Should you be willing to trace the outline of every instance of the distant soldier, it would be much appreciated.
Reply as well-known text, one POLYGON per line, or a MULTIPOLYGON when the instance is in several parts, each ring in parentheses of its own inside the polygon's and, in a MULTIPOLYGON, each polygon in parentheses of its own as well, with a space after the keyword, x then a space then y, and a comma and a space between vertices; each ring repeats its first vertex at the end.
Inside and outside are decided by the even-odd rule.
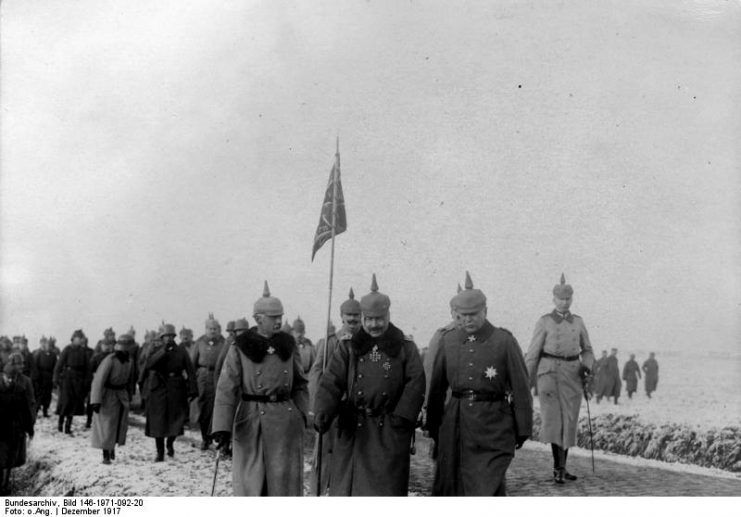
POLYGON ((17 336, 17 349, 21 354, 23 358, 23 367, 22 374, 30 379, 35 377, 36 375, 34 370, 35 366, 32 355, 28 347, 28 340, 25 335, 17 336))
POLYGON ((230 342, 228 337, 226 345, 222 349, 216 363, 214 373, 214 386, 218 385, 218 380, 220 376, 226 357, 229 347, 235 343, 236 336, 244 334, 250 329, 249 324, 246 318, 241 318, 233 322, 233 338, 230 342))
POLYGON ((642 368, 645 375, 645 388, 648 398, 651 398, 651 392, 656 391, 658 380, 659 365, 655 358, 655 353, 651 351, 649 358, 643 363, 642 368))
POLYGON ((146 405, 146 396, 144 383, 146 379, 142 374, 149 354, 154 342, 159 339, 157 336, 157 332, 145 330, 144 340, 140 348, 137 369, 138 372, 137 377, 141 398, 141 410, 144 410, 146 405))
POLYGON ((5 360, 0 377, 0 435, 0 495, 6 496, 10 494, 10 478, 12 469, 23 465, 26 461, 26 434, 30 438, 34 437, 35 405, 34 394, 31 380, 21 373, 23 368, 23 355, 17 352, 12 352, 5 360))
POLYGON ((632 399, 632 394, 637 391, 637 387, 638 381, 641 377, 641 373, 639 365, 635 360, 635 354, 630 354, 630 359, 625 364, 623 370, 622 378, 626 383, 626 390, 628 394, 628 397, 632 399))
POLYGON ((64 348, 55 366, 53 381, 54 385, 59 387, 59 394, 56 412, 59 416, 58 429, 61 433, 64 423, 64 433, 72 435, 71 428, 74 415, 85 415, 85 401, 91 377, 90 372, 90 359, 88 353, 89 349, 85 346, 86 338, 82 330, 78 329, 73 333, 70 344, 64 348))
POLYGON ((180 342, 180 346, 184 348, 190 354, 192 350, 192 347, 194 343, 193 336, 193 331, 183 326, 179 332, 180 342))
POLYGON ((124 340, 123 346, 128 355, 129 359, 131 362, 131 374, 134 381, 131 385, 130 392, 130 399, 134 395, 136 388, 136 381, 139 375, 139 356, 141 352, 141 348, 135 339, 135 329, 131 325, 129 330, 121 336, 124 340))
POLYGON ((465 289, 454 298, 453 305, 460 327, 442 335, 440 347, 434 361, 430 386, 427 414, 427 428, 438 452, 433 492, 435 496, 506 496, 506 472, 517 449, 530 437, 532 425, 532 400, 527 372, 519 344, 508 330, 493 326, 487 319, 486 297, 482 291, 474 288, 470 275, 466 272, 465 289), (444 407, 448 388, 452 391, 449 403, 444 407))
POLYGON ((158 341, 154 340, 139 378, 145 381, 144 393, 146 397, 145 413, 146 417, 145 432, 146 436, 155 438, 156 452, 155 462, 164 461, 165 439, 167 439, 167 453, 170 457, 174 456, 174 442, 176 437, 183 434, 183 428, 188 416, 189 397, 195 398, 197 394, 194 368, 188 353, 175 343, 176 330, 172 324, 164 324, 160 330, 158 341))
POLYGON ((225 341, 227 345, 227 346, 233 344, 235 339, 235 321, 231 320, 233 321, 228 321, 226 328, 226 331, 227 335, 225 341))
POLYGON ((50 342, 46 337, 42 337, 40 341, 40 348, 36 350, 33 356, 35 377, 33 380, 37 405, 34 414, 37 414, 39 409, 43 409, 43 417, 49 417, 48 410, 51 403, 53 388, 53 382, 54 370, 57 360, 57 356, 50 349, 50 342))
POLYGON ((217 387, 213 418, 213 434, 220 448, 232 441, 233 451, 232 473, 234 496, 303 496, 303 431, 305 427, 308 397, 307 382, 303 373, 293 337, 280 331, 283 312, 282 302, 271 294, 266 281, 263 295, 254 305, 255 328, 236 336, 235 344, 229 347, 217 387))
POLYGON ((617 349, 612 347, 610 355, 602 366, 600 375, 601 379, 600 383, 601 387, 596 395, 596 402, 599 403, 604 396, 608 399, 613 396, 615 406, 617 405, 621 390, 622 384, 617 356, 617 349))
POLYGON ((604 367, 607 365, 608 354, 606 350, 602 350, 601 357, 594 362, 593 373, 591 381, 591 386, 589 386, 590 391, 596 394, 596 393, 602 392, 609 376, 605 375, 606 371, 604 367))
MULTIPOLYGON (((94 376, 99 366, 106 357, 113 352, 116 343, 115 340, 111 334, 107 334, 104 339, 99 342, 100 350, 94 353, 90 360, 90 375, 94 376)), ((87 418, 85 428, 87 429, 91 428, 94 412, 91 398, 89 395, 86 407, 86 412, 87 418)))
MULTIPOLYGON (((329 365, 331 358, 334 354, 340 341, 347 341, 348 346, 352 337, 361 327, 361 309, 360 304, 355 298, 351 287, 348 299, 343 302, 340 307, 340 313, 343 327, 337 333, 333 327, 328 328, 328 347, 325 338, 320 339, 317 344, 317 355, 309 373, 310 418, 313 422, 314 415, 313 408, 319 383, 324 373, 324 367, 329 365)), ((321 464, 321 493, 325 494, 330 485, 329 473, 332 453, 336 439, 337 427, 335 423, 323 436, 321 464)), ((316 480, 318 463, 317 448, 315 448, 312 460, 312 468, 310 486, 311 493, 315 494, 317 484, 316 480)))
POLYGON ((191 359, 196 372, 198 391, 199 426, 202 438, 201 450, 207 450, 212 443, 210 426, 212 421, 215 393, 214 379, 218 357, 226 345, 225 340, 221 333, 221 327, 218 321, 214 319, 213 314, 209 314, 209 318, 205 321, 205 334, 197 339, 191 351, 191 359))
POLYGON ((315 360, 317 353, 316 349, 310 339, 305 337, 305 325, 300 316, 293 322, 292 332, 298 348, 304 373, 305 373, 307 376, 315 360))
POLYGON ((293 330, 289 323, 286 321, 282 324, 281 331, 287 334, 292 335, 293 330))
POLYGON ((340 340, 319 383, 315 399, 315 429, 320 433, 326 433, 337 417, 337 436, 331 456, 329 490, 330 496, 407 496, 408 490, 411 440, 424 399, 425 381, 423 367, 416 345, 390 322, 390 298, 379 292, 374 273, 371 285, 371 292, 361 299, 362 327, 348 340, 340 340))
POLYGON ((128 423, 128 416, 130 404, 130 395, 134 381, 132 374, 134 363, 128 352, 130 336, 125 334, 120 336, 114 347, 114 352, 105 355, 96 370, 93 378, 90 399, 95 415, 92 428, 91 441, 92 447, 102 449, 103 453, 103 464, 110 464, 111 460, 115 460, 115 445, 125 445, 128 423))
POLYGON ((51 352, 55 354, 58 358, 61 353, 61 351, 56 345, 57 340, 54 336, 50 336, 49 339, 49 348, 51 352))
POLYGON ((537 375, 538 392, 542 422, 540 441, 551 444, 553 459, 553 478, 555 483, 563 484, 565 479, 572 481, 578 478, 566 470, 566 462, 569 448, 576 444, 578 418, 584 389, 582 380, 588 377, 594 364, 593 349, 583 319, 569 311, 572 302, 573 288, 565 282, 565 278, 562 273, 560 284, 554 285, 553 292, 555 309, 538 320, 530 346, 526 355, 526 363, 531 376, 537 375))
MULTIPOLYGON (((456 329, 460 328, 460 323, 459 318, 454 308, 454 303, 456 296, 450 299, 450 305, 451 321, 443 327, 437 329, 431 338, 423 358, 423 363, 426 380, 425 400, 429 401, 429 389, 432 376, 432 371, 435 358, 439 350, 442 340, 443 335, 456 329)), ((462 291, 460 284, 458 285, 457 295, 462 291)))

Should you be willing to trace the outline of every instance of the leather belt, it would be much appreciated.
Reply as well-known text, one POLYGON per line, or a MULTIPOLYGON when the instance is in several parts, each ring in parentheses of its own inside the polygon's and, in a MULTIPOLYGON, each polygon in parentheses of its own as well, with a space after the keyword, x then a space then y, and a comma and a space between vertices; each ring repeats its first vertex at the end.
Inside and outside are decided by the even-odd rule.
POLYGON ((542 357, 560 360, 567 361, 572 361, 579 360, 579 354, 574 355, 570 356, 562 356, 550 354, 546 352, 541 352, 540 357, 542 357))
POLYGON ((363 415, 367 417, 377 417, 382 415, 386 412, 383 407, 371 408, 366 407, 362 406, 355 406, 354 409, 356 413, 363 415))
POLYGON ((283 402, 288 401, 290 397, 288 395, 284 394, 263 395, 245 394, 243 393, 240 398, 244 401, 251 401, 267 403, 272 403, 283 402))
POLYGON ((128 385, 126 384, 113 384, 106 382, 104 385, 106 389, 117 390, 121 390, 126 389, 128 385))
POLYGON ((455 398, 473 401, 498 401, 505 400, 505 395, 503 394, 485 393, 477 392, 473 390, 465 390, 461 391, 453 391, 451 395, 455 398))

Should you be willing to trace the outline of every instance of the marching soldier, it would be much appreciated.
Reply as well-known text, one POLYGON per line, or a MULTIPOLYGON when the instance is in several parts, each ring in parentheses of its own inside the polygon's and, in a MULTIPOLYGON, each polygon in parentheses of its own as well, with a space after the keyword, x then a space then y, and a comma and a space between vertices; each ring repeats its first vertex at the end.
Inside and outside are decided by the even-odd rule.
POLYGON ((234 337, 230 343, 227 337, 227 344, 222 349, 216 363, 214 373, 214 386, 218 385, 218 380, 220 376, 227 353, 230 346, 235 343, 236 337, 245 333, 249 330, 249 323, 246 318, 240 318, 233 323, 233 333, 234 337))
POLYGON ((642 368, 645 375, 645 388, 648 398, 651 398, 651 392, 656 391, 658 380, 659 365, 655 358, 655 353, 651 352, 648 359, 643 363, 642 368))
POLYGON ((23 355, 18 352, 12 352, 5 360, 0 376, 0 436, 0 495, 10 495, 10 477, 12 469, 23 465, 26 461, 26 434, 30 438, 34 437, 35 410, 35 403, 32 383, 30 379, 22 374, 23 366, 23 355))
POLYGON ((493 326, 487 319, 486 297, 482 291, 475 288, 467 271, 465 289, 454 298, 453 305, 460 326, 442 335, 440 347, 434 361, 427 411, 427 426, 437 452, 437 462, 432 495, 443 496, 506 496, 505 476, 514 454, 531 435, 532 421, 532 401, 526 367, 520 347, 513 335, 506 329, 493 326), (451 388, 451 398, 446 406, 447 389, 451 388))
POLYGON ((538 390, 542 423, 540 441, 551 444, 553 459, 553 478, 555 483, 563 484, 565 480, 578 479, 566 470, 568 448, 576 444, 577 426, 583 391, 583 379, 589 375, 595 362, 592 347, 583 319, 569 311, 572 302, 573 288, 565 282, 565 278, 562 273, 560 283, 553 287, 555 309, 538 320, 526 358, 528 369, 531 375, 537 375, 538 390))
POLYGON ((46 337, 42 337, 40 341, 40 349, 35 352, 32 359, 35 364, 34 372, 36 377, 34 380, 34 390, 36 397, 37 407, 35 413, 37 415, 39 409, 43 409, 43 417, 49 417, 48 410, 51 403, 53 388, 53 382, 54 368, 57 361, 57 357, 50 349, 50 345, 49 341, 46 337))
MULTIPOLYGON (((342 303, 340 307, 341 320, 343 325, 339 332, 335 331, 333 327, 329 328, 327 345, 324 338, 320 339, 317 344, 317 355, 309 373, 310 408, 313 408, 319 383, 323 375, 325 365, 329 365, 330 359, 334 354, 340 341, 350 341, 352 337, 361 327, 361 310, 360 303, 355 299, 352 287, 349 292, 349 298, 342 303)), ((333 424, 323 437, 321 464, 323 467, 321 471, 321 484, 320 491, 323 495, 328 490, 330 482, 329 475, 329 469, 331 455, 336 438, 337 426, 333 424)), ((315 447, 312 463, 312 478, 310 484, 310 490, 314 493, 317 485, 316 481, 318 457, 315 447)), ((310 413, 310 421, 314 418, 313 409, 310 413)))
POLYGON ((630 399, 632 399, 632 394, 637 391, 638 380, 641 378, 641 371, 639 366, 635 359, 635 354, 630 354, 630 358, 624 365, 622 377, 626 384, 626 390, 630 399))
POLYGON ((609 400, 610 396, 614 398, 614 404, 617 405, 621 390, 622 384, 617 357, 617 348, 612 348, 610 354, 600 368, 600 388, 596 395, 596 403, 599 403, 604 396, 609 400))
POLYGON ((180 341, 180 345, 190 354, 192 351, 192 347, 194 342, 193 339, 193 331, 183 326, 179 333, 180 341))
POLYGON ((213 419, 213 434, 220 448, 231 441, 233 449, 232 475, 234 496, 303 496, 303 431, 305 427, 308 397, 307 382, 302 370, 294 339, 291 335, 280 331, 283 309, 281 301, 271 295, 266 281, 263 295, 254 305, 254 316, 257 323, 256 327, 236 337, 235 345, 229 347, 217 387, 213 419))
POLYGON ((176 437, 183 434, 183 428, 188 416, 188 406, 189 398, 195 398, 197 394, 194 367, 186 351, 175 343, 176 330, 172 324, 164 324, 160 330, 158 341, 154 341, 140 376, 140 381, 145 381, 146 404, 145 409, 146 420, 145 435, 155 439, 157 453, 154 462, 164 461, 165 437, 167 441, 167 455, 174 457, 174 442, 176 437))
POLYGON ((128 416, 130 404, 130 395, 134 382, 132 371, 134 363, 128 352, 130 335, 121 335, 114 347, 114 353, 106 354, 96 369, 92 383, 90 399, 91 405, 95 414, 92 427, 91 442, 93 448, 103 449, 103 464, 110 464, 111 460, 115 460, 115 445, 125 445, 128 423, 128 416))
POLYGON ((88 352, 89 348, 85 346, 86 338, 82 330, 78 329, 72 334, 72 342, 64 348, 55 366, 53 381, 54 386, 59 386, 59 394, 56 412, 59 416, 58 429, 60 433, 64 424, 64 434, 72 435, 71 428, 74 415, 85 415, 85 401, 90 381, 90 362, 88 352))
POLYGON ((300 354, 303 370, 307 376, 313 363, 314 363, 317 353, 312 341, 305 337, 305 325, 300 316, 293 323, 292 331, 300 354))
POLYGON ((337 418, 337 436, 331 456, 329 496, 406 496, 408 491, 411 440, 424 399, 425 383, 423 367, 416 345, 390 322, 390 298, 379 292, 374 273, 370 293, 361 299, 362 327, 348 340, 340 340, 319 383, 315 401, 315 429, 320 433, 328 432, 333 420, 337 418))
POLYGON ((232 344, 233 342, 234 344, 235 334, 235 321, 230 321, 227 323, 226 330, 227 336, 225 341, 227 346, 232 344))
POLYGON ((219 322, 213 318, 213 314, 209 314, 209 318, 205 321, 205 334, 194 343, 191 353, 191 359, 196 372, 198 391, 199 424, 202 437, 201 450, 207 450, 212 442, 210 435, 210 427, 212 419, 215 394, 214 378, 217 360, 222 350, 226 346, 224 338, 221 334, 221 328, 219 322))

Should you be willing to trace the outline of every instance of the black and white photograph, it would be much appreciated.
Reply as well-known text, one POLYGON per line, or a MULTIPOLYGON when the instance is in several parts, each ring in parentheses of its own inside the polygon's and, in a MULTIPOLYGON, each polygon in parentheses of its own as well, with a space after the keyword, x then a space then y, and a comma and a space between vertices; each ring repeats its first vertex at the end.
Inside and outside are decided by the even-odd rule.
MULTIPOLYGON (((579 511, 596 511, 591 497, 619 498, 606 512, 627 508, 653 515, 644 498, 688 498, 697 511, 741 492, 741 3, 735 0, 274 0, 3 0, 0 4, 0 488, 5 514, 30 514, 48 504, 53 515, 90 514, 93 500, 99 515, 155 512, 172 500, 182 515, 239 509, 235 496, 306 497, 519 497, 528 507, 446 502, 437 511, 548 509, 551 501, 580 501, 579 511)), ((274 507, 327 514, 329 501, 274 507)), ((418 510, 435 511, 429 499, 418 510)))

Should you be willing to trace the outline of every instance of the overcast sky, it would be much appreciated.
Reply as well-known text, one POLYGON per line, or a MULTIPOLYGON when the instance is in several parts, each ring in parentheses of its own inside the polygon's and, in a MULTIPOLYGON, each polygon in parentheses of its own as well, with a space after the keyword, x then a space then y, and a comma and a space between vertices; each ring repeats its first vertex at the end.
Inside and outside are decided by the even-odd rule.
POLYGON ((195 1, 7 0, 2 3, 0 203, 0 334, 26 333, 35 348, 41 334, 54 334, 65 344, 76 327, 98 339, 109 325, 119 333, 134 324, 139 336, 163 320, 201 332, 209 311, 223 322, 249 315, 266 279, 291 320, 301 314, 314 341, 323 333, 327 307, 329 243, 310 261, 314 235, 339 133, 348 230, 337 238, 333 320, 351 285, 359 296, 368 292, 372 272, 391 299, 392 320, 422 346, 449 319, 448 302, 467 271, 488 297, 490 321, 510 329, 526 349, 538 317, 552 308, 551 290, 563 270, 576 291, 572 311, 583 316, 595 346, 646 355, 648 350, 738 350, 741 327, 741 65, 741 5, 723 1, 428 2, 374 1, 251 2, 195 1))

